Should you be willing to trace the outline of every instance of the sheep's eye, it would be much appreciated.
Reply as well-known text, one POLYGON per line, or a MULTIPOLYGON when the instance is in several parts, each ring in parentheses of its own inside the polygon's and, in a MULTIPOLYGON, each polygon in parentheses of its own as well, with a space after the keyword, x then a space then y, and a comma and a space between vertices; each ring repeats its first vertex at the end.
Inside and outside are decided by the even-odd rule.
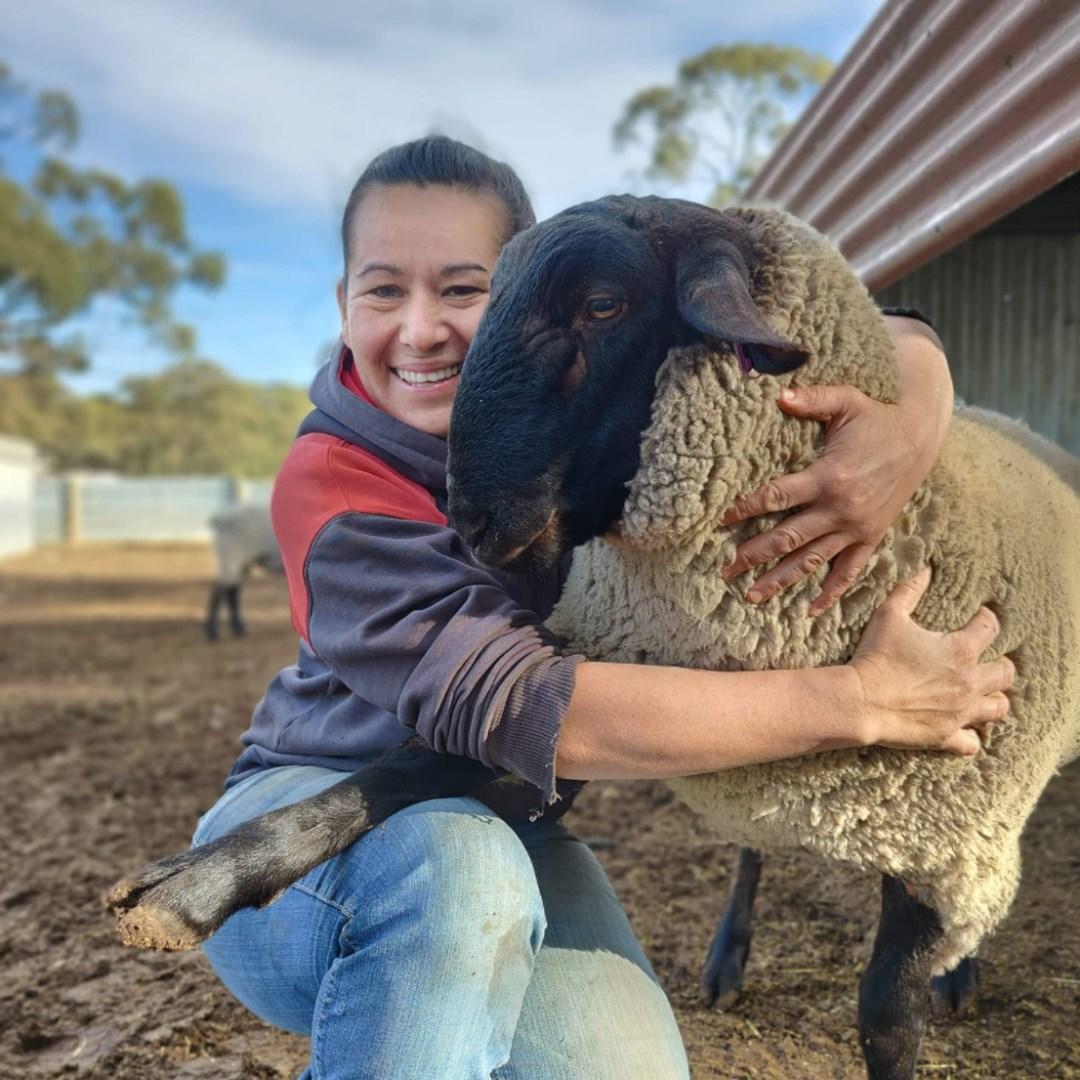
POLYGON ((609 297, 592 297, 585 304, 586 317, 594 321, 600 321, 609 320, 621 314, 625 307, 624 301, 609 297))

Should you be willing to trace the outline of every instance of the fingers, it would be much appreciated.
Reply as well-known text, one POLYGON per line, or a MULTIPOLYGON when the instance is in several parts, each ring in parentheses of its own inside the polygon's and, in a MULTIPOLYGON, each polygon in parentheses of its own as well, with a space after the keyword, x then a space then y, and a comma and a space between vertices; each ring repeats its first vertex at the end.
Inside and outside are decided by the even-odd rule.
POLYGON ((989 695, 1007 690, 1013 686, 1016 674, 1016 667, 1010 658, 1003 656, 995 660, 979 665, 977 670, 976 683, 979 692, 985 695, 989 695))
POLYGON ((778 477, 745 496, 737 498, 733 507, 727 510, 721 519, 721 524, 730 525, 763 514, 776 512, 811 503, 818 497, 820 486, 816 477, 809 468, 800 472, 778 477))
POLYGON ((979 609, 967 624, 953 635, 957 643, 961 648, 969 650, 974 657, 978 657, 992 644, 1000 631, 1000 624, 994 613, 985 606, 979 609))
POLYGON ((999 721, 1007 716, 1010 705, 1008 698, 1004 692, 996 691, 980 698, 977 702, 974 709, 974 716, 969 727, 999 721))
MULTIPOLYGON (((729 580, 751 568, 796 552, 832 532, 834 527, 828 515, 821 512, 809 511, 792 515, 772 528, 753 537, 740 544, 731 563, 723 571, 724 579, 729 580)), ((838 551, 851 542, 845 539, 838 551)), ((826 557, 832 558, 834 552, 826 557)))
POLYGON ((810 606, 809 614, 813 616, 821 614, 845 593, 855 581, 868 561, 873 549, 870 545, 856 545, 847 548, 832 560, 832 568, 822 584, 821 590, 810 606))
MULTIPOLYGON (((924 566, 916 575, 907 581, 897 584, 882 603, 881 607, 888 606, 910 617, 929 586, 931 578, 931 572, 929 566, 924 566)), ((966 632, 966 628, 956 633, 961 634, 966 632)))
POLYGON ((969 728, 964 728, 956 732, 947 740, 942 745, 941 749, 965 757, 971 757, 977 755, 982 747, 982 742, 977 732, 969 728))
POLYGON ((850 541, 842 534, 832 534, 817 539, 786 558, 756 581, 745 595, 752 604, 763 602, 814 573, 846 547, 850 541))
POLYGON ((792 415, 826 422, 858 405, 861 399, 865 401, 865 395, 853 387, 842 385, 830 386, 813 385, 800 387, 789 387, 782 391, 778 403, 783 411, 792 415))

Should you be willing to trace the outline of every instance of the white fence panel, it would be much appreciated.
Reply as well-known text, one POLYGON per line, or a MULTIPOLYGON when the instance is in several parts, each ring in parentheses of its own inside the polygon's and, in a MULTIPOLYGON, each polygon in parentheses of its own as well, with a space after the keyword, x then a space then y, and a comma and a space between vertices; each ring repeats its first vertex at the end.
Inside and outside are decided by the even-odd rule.
POLYGON ((110 474, 77 473, 64 476, 41 477, 38 483, 33 512, 35 536, 38 543, 116 541, 195 541, 209 539, 208 522, 213 513, 238 502, 268 504, 273 481, 239 481, 225 476, 129 477, 110 474))
POLYGON ((31 549, 34 544, 34 482, 36 467, 36 455, 32 443, 0 435, 0 559, 31 549))

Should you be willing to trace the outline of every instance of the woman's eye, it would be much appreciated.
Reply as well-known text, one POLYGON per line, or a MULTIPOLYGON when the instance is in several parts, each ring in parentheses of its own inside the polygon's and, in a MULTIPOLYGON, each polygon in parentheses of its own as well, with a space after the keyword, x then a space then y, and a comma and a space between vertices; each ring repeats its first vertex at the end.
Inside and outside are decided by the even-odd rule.
POLYGON ((479 287, 470 285, 459 285, 450 287, 446 289, 444 295, 453 298, 469 298, 480 294, 486 291, 479 287))
POLYGON ((392 299, 400 296, 400 288, 395 285, 388 284, 374 287, 367 291, 367 295, 379 299, 392 299))
POLYGON ((591 320, 598 321, 610 320, 621 314, 625 307, 625 303, 621 300, 610 297, 592 297, 586 303, 585 308, 587 317, 591 320))

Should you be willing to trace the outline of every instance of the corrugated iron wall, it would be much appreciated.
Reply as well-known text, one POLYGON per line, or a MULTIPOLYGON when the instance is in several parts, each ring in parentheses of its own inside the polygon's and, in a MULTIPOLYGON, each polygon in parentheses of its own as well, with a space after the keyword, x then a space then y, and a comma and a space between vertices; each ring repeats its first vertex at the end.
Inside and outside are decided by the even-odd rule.
POLYGON ((33 513, 34 481, 38 465, 34 446, 26 441, 0 435, 0 559, 29 550, 34 544, 33 513))
POLYGON ((971 238, 876 295, 882 304, 917 307, 933 318, 944 339, 957 392, 964 399, 1025 420, 1032 428, 1080 456, 1080 233, 1017 233, 989 231, 971 238))
POLYGON ((888 0, 751 185, 746 198, 777 203, 804 218, 835 241, 872 290, 882 289, 1080 168, 1080 4, 1075 0, 888 0))

